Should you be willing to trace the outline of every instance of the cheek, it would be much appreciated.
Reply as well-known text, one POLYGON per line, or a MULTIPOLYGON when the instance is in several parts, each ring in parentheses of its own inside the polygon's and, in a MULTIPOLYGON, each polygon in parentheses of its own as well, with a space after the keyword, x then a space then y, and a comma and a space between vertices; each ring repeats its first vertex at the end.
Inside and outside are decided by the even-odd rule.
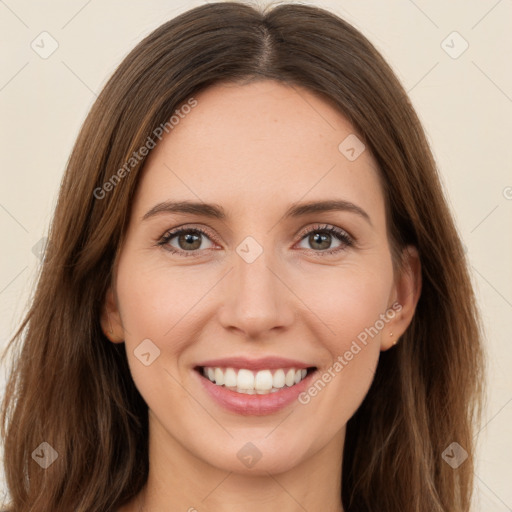
POLYGON ((194 306, 208 288, 204 282, 185 279, 187 272, 179 269, 171 273, 168 267, 145 266, 134 258, 126 258, 118 264, 117 289, 119 304, 125 335, 125 344, 129 366, 134 383, 151 410, 161 410, 163 396, 173 403, 173 414, 178 414, 181 409, 189 404, 189 398, 183 388, 178 382, 183 379, 180 375, 180 358, 184 349, 193 337, 194 306), (148 353, 148 357, 145 364, 143 355, 148 353))
POLYGON ((183 380, 187 378, 187 366, 182 364, 182 357, 188 347, 200 336, 198 332, 210 316, 205 313, 205 305, 208 301, 208 291, 212 289, 220 278, 213 269, 207 272, 206 267, 196 266, 172 266, 168 263, 148 264, 132 253, 119 262, 117 281, 117 290, 121 315, 125 332, 125 343, 128 360, 133 380, 149 406, 153 398, 167 392, 177 402, 187 397, 182 396, 183 390, 177 383, 176 379, 183 380), (142 352, 142 343, 149 347, 150 357, 157 356, 149 366, 145 366, 139 357, 142 352))
POLYGON ((329 331, 324 327, 320 330, 323 334, 321 338, 323 346, 327 351, 328 357, 309 387, 298 399, 314 417, 321 418, 325 439, 334 436, 341 426, 346 424, 360 406, 371 385, 378 362, 380 353, 381 330, 375 327, 381 315, 386 309, 389 291, 384 280, 366 279, 360 274, 358 279, 345 278, 342 285, 331 284, 324 295, 315 293, 316 310, 324 323, 329 326, 329 331))
POLYGON ((392 288, 393 275, 391 261, 387 262, 382 260, 373 266, 351 265, 341 265, 337 267, 326 267, 317 270, 314 274, 304 276, 295 282, 303 284, 295 287, 297 295, 305 298, 305 303, 317 319, 316 323, 324 327, 320 339, 328 344, 332 355, 343 353, 351 340, 356 339, 358 335, 375 324, 386 310, 392 288))
POLYGON ((117 287, 123 321, 125 327, 133 341, 141 337, 154 338, 160 340, 169 335, 177 327, 182 320, 186 320, 188 316, 194 313, 194 309, 211 286, 208 277, 203 270, 196 270, 191 267, 185 268, 178 267, 172 268, 170 264, 148 265, 134 258, 127 258, 119 264, 117 287))
POLYGON ((393 280, 391 260, 380 258, 380 262, 372 266, 348 266, 317 273, 314 282, 308 283, 308 295, 305 288, 297 293, 307 297, 307 305, 318 318, 315 334, 327 350, 328 356, 317 380, 321 380, 312 391, 313 395, 328 387, 330 399, 317 401, 317 407, 325 407, 325 414, 329 415, 329 407, 335 407, 346 422, 360 404, 370 387, 380 354, 380 343, 386 323, 381 320, 387 309, 393 280))

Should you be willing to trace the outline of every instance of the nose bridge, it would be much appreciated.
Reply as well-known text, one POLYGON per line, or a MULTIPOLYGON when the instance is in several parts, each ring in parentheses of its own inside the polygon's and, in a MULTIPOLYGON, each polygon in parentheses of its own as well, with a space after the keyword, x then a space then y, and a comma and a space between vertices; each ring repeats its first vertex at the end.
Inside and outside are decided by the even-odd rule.
POLYGON ((221 320, 225 328, 235 327, 251 336, 257 336, 276 327, 283 327, 289 325, 293 322, 293 315, 290 301, 291 297, 285 286, 279 277, 278 259, 271 247, 264 247, 253 239, 247 237, 237 248, 233 255, 233 270, 230 274, 229 284, 222 310, 221 320))

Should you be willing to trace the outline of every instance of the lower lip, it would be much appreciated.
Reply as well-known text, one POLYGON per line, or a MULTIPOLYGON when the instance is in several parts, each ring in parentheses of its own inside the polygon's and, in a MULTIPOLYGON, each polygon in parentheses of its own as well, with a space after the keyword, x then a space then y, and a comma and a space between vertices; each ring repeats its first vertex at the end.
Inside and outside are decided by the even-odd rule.
POLYGON ((283 409, 299 398, 299 394, 306 390, 318 370, 313 371, 297 384, 290 387, 286 386, 276 392, 263 395, 254 394, 254 395, 239 393, 228 389, 223 386, 218 386, 202 375, 198 371, 194 370, 194 372, 200 380, 206 391, 218 404, 226 409, 241 415, 266 415, 274 413, 283 409))

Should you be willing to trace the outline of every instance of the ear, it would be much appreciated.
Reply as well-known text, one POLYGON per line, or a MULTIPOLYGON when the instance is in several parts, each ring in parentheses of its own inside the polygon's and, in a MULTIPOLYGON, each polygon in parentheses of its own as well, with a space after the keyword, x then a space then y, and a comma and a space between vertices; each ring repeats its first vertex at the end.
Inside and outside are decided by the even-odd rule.
POLYGON ((402 257, 403 263, 401 269, 395 279, 395 283, 392 291, 390 295, 390 303, 388 307, 388 318, 390 318, 383 333, 381 344, 381 351, 387 350, 395 345, 411 323, 421 292, 422 281, 421 272, 421 263, 417 249, 413 246, 408 246, 403 250, 402 257))
POLYGON ((111 341, 115 343, 120 343, 124 342, 124 332, 117 304, 111 287, 110 286, 106 293, 101 313, 100 321, 103 333, 111 341))

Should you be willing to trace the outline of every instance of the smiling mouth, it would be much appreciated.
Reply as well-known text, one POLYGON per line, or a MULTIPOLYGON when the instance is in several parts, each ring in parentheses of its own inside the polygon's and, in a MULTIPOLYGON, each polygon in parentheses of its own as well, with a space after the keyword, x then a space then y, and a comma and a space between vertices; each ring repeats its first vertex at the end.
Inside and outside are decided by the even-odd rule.
POLYGON ((295 386, 317 369, 314 366, 306 368, 289 368, 267 369, 256 371, 243 368, 221 367, 208 367, 198 366, 193 369, 214 384, 238 393, 252 395, 256 394, 260 395, 264 395, 277 392, 295 386))

